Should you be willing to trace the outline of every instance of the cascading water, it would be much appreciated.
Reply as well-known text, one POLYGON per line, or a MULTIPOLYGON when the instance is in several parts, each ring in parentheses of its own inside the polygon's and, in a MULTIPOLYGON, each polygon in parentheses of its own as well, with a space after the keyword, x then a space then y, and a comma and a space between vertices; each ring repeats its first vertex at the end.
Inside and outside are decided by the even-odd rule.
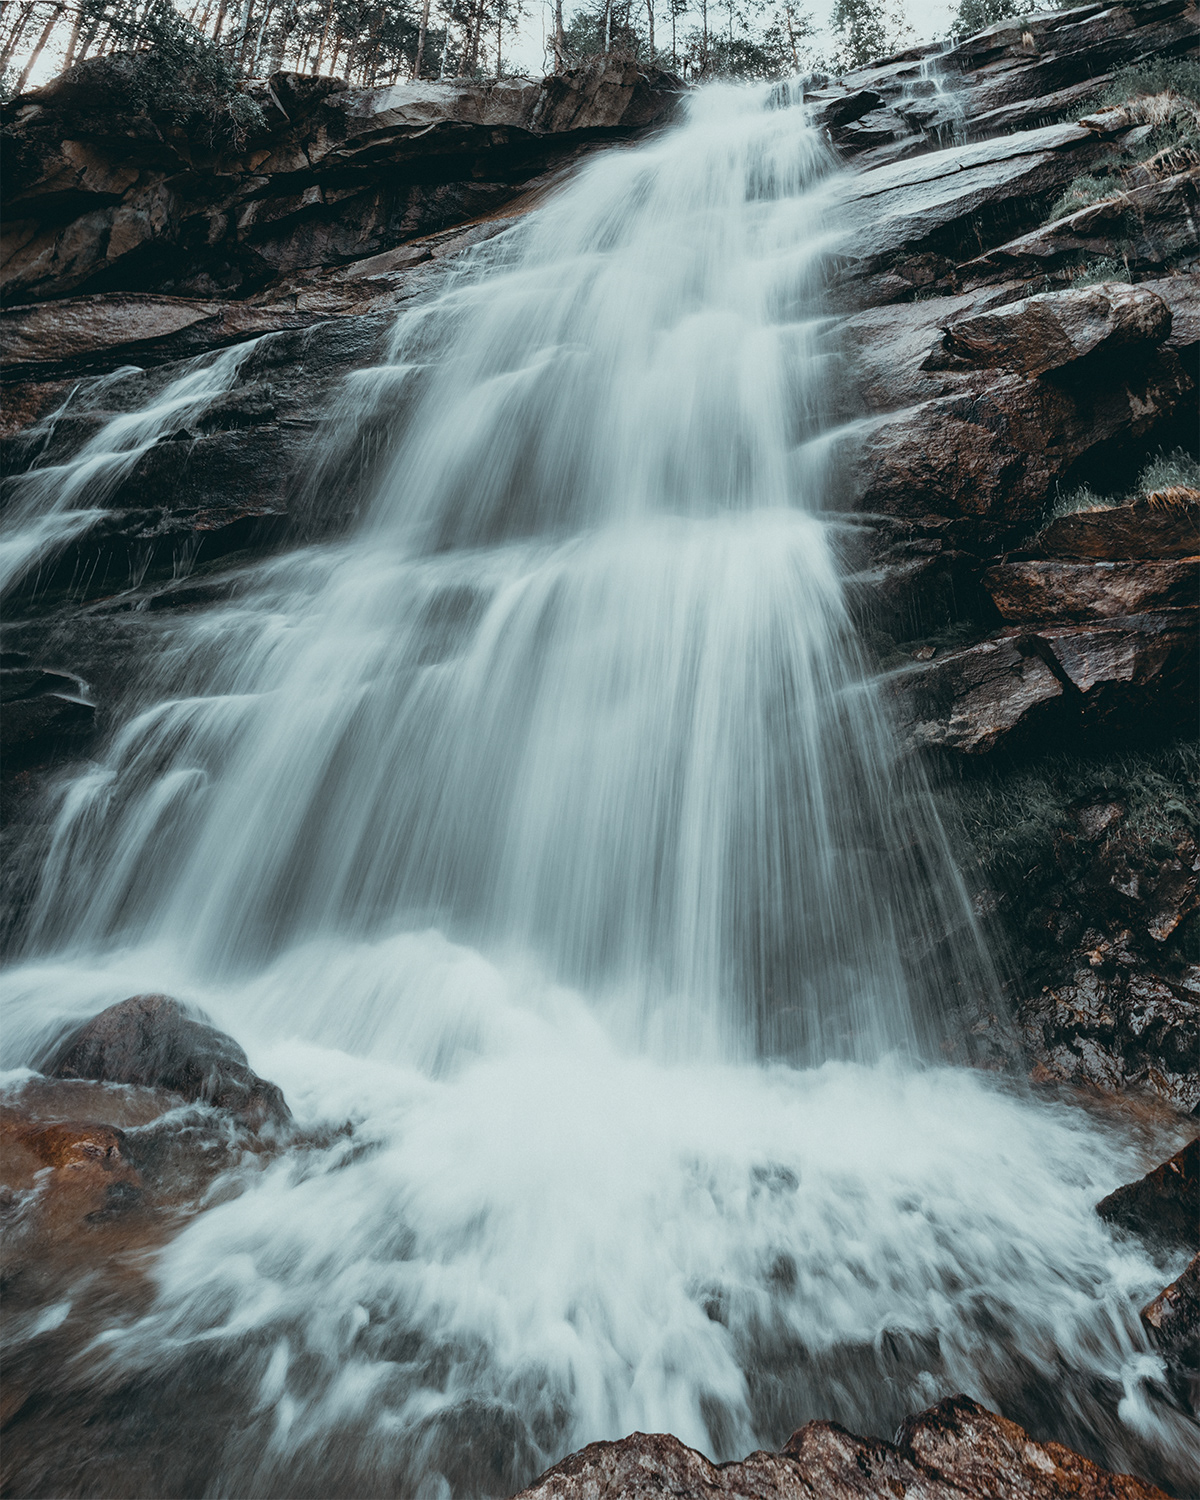
MULTIPOLYGON (((195 419, 233 384, 240 366, 253 346, 254 341, 188 362, 183 372, 150 405, 107 422, 68 462, 38 467, 9 479, 0 547, 0 592, 5 591, 103 518, 103 503, 154 444, 174 429, 195 419)), ((75 393, 63 406, 44 418, 30 437, 49 436, 75 393)), ((114 371, 102 384, 109 385, 140 372, 133 366, 114 371)))
POLYGON ((350 381, 311 500, 334 479, 346 441, 367 423, 391 439, 355 532, 266 564, 240 602, 180 624, 162 646, 149 699, 116 734, 103 760, 67 788, 20 965, 9 972, 8 1059, 23 1062, 60 1021, 150 988, 202 1004, 284 1088, 302 1123, 354 1121, 353 1134, 278 1161, 182 1231, 158 1258, 154 1306, 88 1350, 101 1379, 142 1371, 160 1393, 207 1387, 199 1403, 165 1395, 208 1494, 505 1494, 573 1446, 636 1429, 667 1430, 724 1458, 775 1442, 815 1415, 886 1432, 903 1413, 958 1388, 1121 1461, 1136 1451, 1181 1464, 1191 1429, 1154 1395, 1157 1369, 1133 1310, 1164 1269, 1102 1227, 1091 1204, 1140 1165, 1133 1146, 1059 1106, 1032 1103, 983 1076, 921 1062, 952 1021, 955 993, 990 982, 942 833, 894 750, 857 654, 837 576, 833 348, 821 300, 839 190, 800 111, 777 94, 712 87, 692 99, 685 122, 652 142, 597 158, 545 209, 477 254, 449 285, 398 322, 391 361, 350 381))

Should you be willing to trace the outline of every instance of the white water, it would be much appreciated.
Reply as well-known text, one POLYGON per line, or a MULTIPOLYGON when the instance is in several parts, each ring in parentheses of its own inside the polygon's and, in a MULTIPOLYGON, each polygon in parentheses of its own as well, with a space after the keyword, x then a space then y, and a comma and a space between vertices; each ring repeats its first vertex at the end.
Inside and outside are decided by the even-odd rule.
POLYGON ((148 1371, 164 1391, 202 1367, 214 1391, 232 1391, 239 1421, 201 1433, 208 1494, 376 1495, 504 1494, 573 1446, 636 1429, 669 1431, 725 1458, 821 1415, 885 1435, 904 1412, 959 1388, 1106 1454, 1183 1465, 1194 1430, 1166 1404, 1135 1311, 1169 1270, 1101 1226, 1091 1205, 1144 1166, 1134 1147, 1064 1108, 1033 1104, 984 1076, 923 1063, 955 1027, 953 1004, 991 984, 945 839, 894 748, 862 670, 840 592, 829 506, 839 447, 830 435, 837 363, 822 294, 838 191, 800 114, 749 91, 710 89, 694 99, 687 122, 654 142, 597 159, 545 210, 481 252, 446 291, 400 321, 389 366, 352 380, 316 489, 335 483, 348 433, 389 430, 390 455, 354 536, 271 563, 243 603, 182 623, 163 646, 144 706, 65 795, 24 962, 8 976, 8 1060, 24 1061, 53 1026, 138 991, 165 990, 205 1006, 280 1084, 303 1124, 355 1121, 353 1135, 278 1162, 180 1233, 159 1260, 155 1306, 90 1352, 101 1372, 148 1371))
MULTIPOLYGON (((105 502, 155 443, 193 422, 235 382, 239 368, 254 344, 254 340, 211 355, 203 355, 185 364, 183 373, 159 394, 150 406, 109 419, 68 461, 34 468, 8 480, 9 493, 0 530, 0 593, 5 592, 105 517, 105 502)), ((63 405, 41 420, 30 437, 49 436, 72 402, 74 391, 63 405)), ((105 385, 142 373, 135 367, 125 367, 104 380, 105 385)))

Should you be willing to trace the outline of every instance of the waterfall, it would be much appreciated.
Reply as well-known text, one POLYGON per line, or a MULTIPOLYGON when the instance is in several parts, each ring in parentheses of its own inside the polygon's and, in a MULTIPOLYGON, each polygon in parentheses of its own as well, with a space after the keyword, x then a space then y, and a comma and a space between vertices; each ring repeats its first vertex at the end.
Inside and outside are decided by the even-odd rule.
MULTIPOLYGON (((1127 1291, 1156 1275, 1142 1251, 1112 1242, 1090 1205, 1131 1168, 1130 1147, 1068 1112, 935 1062, 963 1001, 993 984, 950 849, 915 770, 900 758, 855 638, 839 579, 842 374, 826 285, 839 234, 839 178, 788 92, 710 87, 691 99, 685 121, 652 141, 595 158, 541 211, 474 253, 448 283, 399 316, 387 364, 351 378, 315 458, 306 505, 318 515, 366 427, 387 435, 353 529, 265 563, 238 600, 177 623, 164 639, 144 696, 95 763, 66 788, 20 962, 8 973, 8 1061, 23 1062, 50 1028, 136 991, 163 990, 204 1005, 284 1087, 302 1122, 354 1121, 354 1134, 277 1162, 180 1233, 159 1256, 154 1305, 101 1340, 93 1357, 171 1387, 197 1358, 244 1417, 201 1444, 211 1494, 504 1494, 575 1445, 635 1429, 666 1430, 728 1458, 824 1415, 873 1431, 952 1388, 1001 1405, 1033 1377, 1052 1389, 1058 1432, 1099 1431, 1115 1456, 1156 1422, 1141 1382, 1148 1358, 1127 1291), (1125 1384, 1126 1432, 1094 1393, 1125 1384)), ((119 445, 97 434, 97 454, 130 454, 160 420, 148 412, 119 445)), ((72 476, 69 504, 42 490, 47 517, 98 508, 72 476)), ((235 350, 164 394, 236 370, 235 350)))

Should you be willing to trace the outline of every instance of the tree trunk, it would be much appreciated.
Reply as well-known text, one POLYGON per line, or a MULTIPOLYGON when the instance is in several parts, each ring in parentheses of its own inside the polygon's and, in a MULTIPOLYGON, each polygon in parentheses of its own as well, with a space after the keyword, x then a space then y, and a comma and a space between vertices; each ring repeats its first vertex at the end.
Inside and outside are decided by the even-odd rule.
POLYGON ((603 49, 606 56, 611 50, 611 32, 612 10, 612 0, 605 0, 604 13, 604 44, 603 49))
POLYGON ((554 73, 559 76, 565 69, 566 63, 566 47, 562 0, 555 0, 554 15, 554 73))
POLYGON ((20 40, 36 6, 36 0, 29 0, 15 21, 7 42, 0 57, 0 72, 7 70, 8 65, 19 46, 20 40))
POLYGON ((449 37, 449 26, 447 23, 444 30, 444 36, 439 65, 439 80, 445 80, 448 61, 449 37))
POLYGON ((649 43, 649 57, 652 64, 655 57, 655 48, 654 7, 653 0, 646 0, 648 21, 649 43))
POLYGON ((248 70, 249 76, 255 77, 267 25, 274 8, 274 0, 267 0, 263 12, 248 70))
POLYGON ((332 21, 334 5, 334 0, 328 0, 324 22, 313 70, 314 75, 319 74, 332 21))
POLYGON ((473 24, 469 34, 465 71, 468 77, 474 76, 479 64, 479 56, 484 8, 484 0, 477 0, 473 24))
POLYGON ((416 54, 412 76, 414 80, 418 79, 421 75, 428 28, 428 21, 430 9, 430 0, 424 0, 420 23, 416 54))
POLYGON ((18 96, 25 91, 25 86, 41 55, 65 7, 65 0, 60 0, 51 14, 29 58, 16 86, 15 92, 18 96))

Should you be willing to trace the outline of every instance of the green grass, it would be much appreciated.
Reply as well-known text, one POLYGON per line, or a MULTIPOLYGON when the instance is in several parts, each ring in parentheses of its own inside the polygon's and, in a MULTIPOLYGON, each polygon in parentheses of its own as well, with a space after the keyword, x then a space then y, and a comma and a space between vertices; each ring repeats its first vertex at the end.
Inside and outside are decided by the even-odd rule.
POLYGON ((1150 59, 1118 71, 1110 81, 1095 97, 1095 103, 1104 106, 1123 105, 1136 97, 1174 93, 1200 107, 1200 62, 1188 59, 1150 59))
POLYGON ((1138 480, 1138 494, 1147 494, 1176 486, 1200 489, 1200 463, 1181 447, 1168 454, 1159 454, 1142 470, 1138 480))
POLYGON ((1149 132, 1126 150, 1120 148, 1095 165, 1091 172, 1075 178, 1049 208, 1046 223, 1050 223, 1097 203, 1120 195, 1128 187, 1184 171, 1200 162, 1200 63, 1189 59, 1153 59, 1121 70, 1080 109, 1081 116, 1106 108, 1125 108, 1135 125, 1149 126, 1149 132))
POLYGON ((1068 491, 1056 490, 1048 505, 1043 523, 1075 513, 1113 508, 1134 503, 1146 495, 1173 487, 1200 489, 1200 463, 1181 447, 1169 453, 1158 452, 1140 472, 1134 490, 1124 494, 1100 494, 1086 484, 1068 491))
POLYGON ((1068 216, 1095 203, 1114 197, 1122 191, 1120 179, 1112 176, 1099 177, 1092 174, 1083 174, 1075 178, 1052 205, 1045 222, 1049 223, 1068 216))
POLYGON ((1124 818, 1114 826, 1112 837, 1130 837, 1148 842, 1158 857, 1167 857, 1181 836, 1200 832, 1200 747, 1186 739, 1157 750, 1119 753, 1095 760, 1069 755, 1049 756, 1031 768, 992 771, 958 788, 953 798, 958 822, 981 867, 996 881, 1018 880, 1053 857, 1055 839, 1060 831, 1074 828, 1072 808, 1117 800, 1127 808, 1124 818))

